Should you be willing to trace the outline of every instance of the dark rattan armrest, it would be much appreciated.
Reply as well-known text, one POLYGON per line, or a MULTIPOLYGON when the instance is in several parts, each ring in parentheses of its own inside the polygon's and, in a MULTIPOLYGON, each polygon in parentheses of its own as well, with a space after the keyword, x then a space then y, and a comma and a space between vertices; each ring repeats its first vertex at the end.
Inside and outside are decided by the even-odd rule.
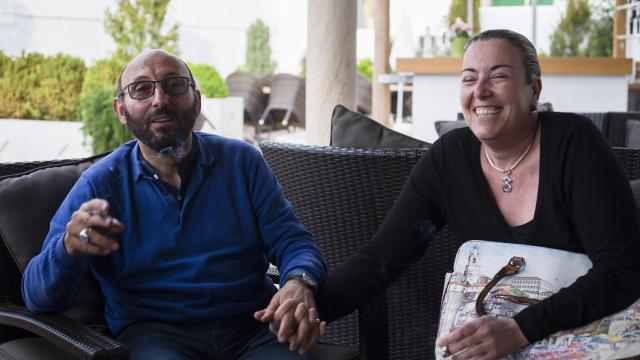
POLYGON ((127 359, 129 352, 128 348, 116 340, 92 329, 77 321, 61 315, 48 315, 33 314, 25 308, 9 305, 0 305, 0 324, 21 328, 35 334, 60 347, 74 357, 80 359, 127 359))

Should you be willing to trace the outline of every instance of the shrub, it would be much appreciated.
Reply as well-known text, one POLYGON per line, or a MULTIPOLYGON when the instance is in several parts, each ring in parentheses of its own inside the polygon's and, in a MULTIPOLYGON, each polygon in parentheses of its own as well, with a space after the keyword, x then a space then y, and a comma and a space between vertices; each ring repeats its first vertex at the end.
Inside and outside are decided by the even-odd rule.
POLYGON ((119 75, 129 59, 123 59, 113 56, 111 58, 99 60, 87 70, 82 89, 82 96, 79 109, 81 118, 83 122, 83 133, 92 139, 92 150, 96 153, 108 151, 133 138, 124 124, 120 123, 113 109, 112 103, 116 93, 116 85, 119 75))
POLYGON ((116 89, 116 85, 93 85, 87 92, 80 103, 80 111, 83 122, 83 132, 92 138, 92 149, 94 153, 99 153, 112 150, 127 141, 133 139, 126 126, 120 123, 113 109, 112 105, 116 89))
POLYGON ((226 97, 228 94, 228 89, 225 82, 214 67, 204 64, 188 64, 189 67, 198 83, 202 95, 211 98, 217 98, 226 97))
POLYGON ((66 55, 59 54, 52 56, 47 56, 37 53, 23 53, 20 56, 12 59, 4 55, 0 56, 0 91, 3 95, 0 99, 0 117, 55 120, 72 120, 79 101, 83 78, 86 70, 85 64, 81 59, 66 55))
MULTIPOLYGON (((111 58, 103 59, 96 61, 92 66, 87 69, 82 86, 82 94, 83 96, 87 95, 90 89, 96 86, 106 86, 115 85, 122 71, 130 59, 123 59, 113 56, 111 58)), ((111 95, 115 96, 115 92, 111 95)))

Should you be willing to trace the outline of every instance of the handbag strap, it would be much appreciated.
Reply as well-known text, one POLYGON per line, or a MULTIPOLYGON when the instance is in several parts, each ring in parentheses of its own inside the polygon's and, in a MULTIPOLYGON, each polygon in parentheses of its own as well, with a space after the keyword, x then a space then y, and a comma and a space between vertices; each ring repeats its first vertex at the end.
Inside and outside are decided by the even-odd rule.
MULTIPOLYGON (((483 289, 478 296, 475 306, 476 312, 479 317, 487 314, 483 303, 486 296, 493 287, 504 277, 518 273, 525 265, 525 260, 521 257, 513 256, 505 266, 500 269, 493 278, 483 289)), ((511 301, 520 304, 534 304, 539 302, 539 300, 513 295, 504 295, 498 294, 496 297, 511 301)))

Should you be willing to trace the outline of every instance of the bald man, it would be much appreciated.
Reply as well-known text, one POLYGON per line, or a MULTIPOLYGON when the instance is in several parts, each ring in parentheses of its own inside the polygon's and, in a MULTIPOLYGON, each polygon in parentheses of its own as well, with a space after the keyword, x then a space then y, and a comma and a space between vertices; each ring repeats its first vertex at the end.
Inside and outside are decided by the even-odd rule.
POLYGON ((105 316, 112 334, 131 348, 131 359, 197 359, 201 358, 232 359, 300 359, 307 348, 285 343, 286 337, 277 338, 261 323, 253 318, 254 311, 265 308, 271 301, 297 307, 296 316, 317 329, 312 336, 317 338, 324 329, 314 308, 313 291, 317 283, 325 278, 326 271, 321 252, 296 217, 274 176, 257 149, 243 142, 193 131, 195 120, 200 111, 201 95, 186 64, 175 56, 160 50, 150 50, 134 58, 121 74, 113 107, 121 123, 126 125, 136 139, 122 145, 84 172, 55 214, 40 254, 32 259, 25 271, 22 291, 27 307, 34 312, 62 312, 71 307, 85 272, 90 271, 97 280, 106 299, 105 316), (270 262, 277 265, 282 278, 279 291, 265 274, 270 262))

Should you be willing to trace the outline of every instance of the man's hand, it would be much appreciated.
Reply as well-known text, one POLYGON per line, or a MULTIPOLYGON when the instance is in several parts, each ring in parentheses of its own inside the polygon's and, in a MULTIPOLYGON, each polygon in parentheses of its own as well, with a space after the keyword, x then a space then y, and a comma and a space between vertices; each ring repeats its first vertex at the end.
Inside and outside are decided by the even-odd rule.
POLYGON ((104 256, 108 255, 119 248, 119 243, 114 240, 107 237, 107 233, 121 233, 124 229, 123 224, 118 220, 108 215, 109 204, 106 200, 100 199, 93 199, 82 204, 80 208, 72 214, 71 219, 66 226, 66 232, 64 238, 64 246, 67 253, 73 256, 84 254, 88 254, 104 256))
POLYGON ((437 341, 437 346, 446 347, 445 356, 449 356, 453 355, 453 360, 472 359, 470 358, 483 360, 497 359, 509 354, 528 344, 528 341, 515 321, 510 318, 495 318, 486 315, 471 321, 456 329, 437 341))
POLYGON ((258 311, 253 315, 256 319, 264 323, 269 323, 269 328, 271 332, 275 334, 281 343, 289 342, 291 350, 298 353, 303 354, 312 349, 317 342, 318 338, 324 334, 326 327, 326 323, 320 321, 315 305, 313 293, 303 281, 293 278, 286 282, 284 286, 275 294, 267 308, 258 311))

